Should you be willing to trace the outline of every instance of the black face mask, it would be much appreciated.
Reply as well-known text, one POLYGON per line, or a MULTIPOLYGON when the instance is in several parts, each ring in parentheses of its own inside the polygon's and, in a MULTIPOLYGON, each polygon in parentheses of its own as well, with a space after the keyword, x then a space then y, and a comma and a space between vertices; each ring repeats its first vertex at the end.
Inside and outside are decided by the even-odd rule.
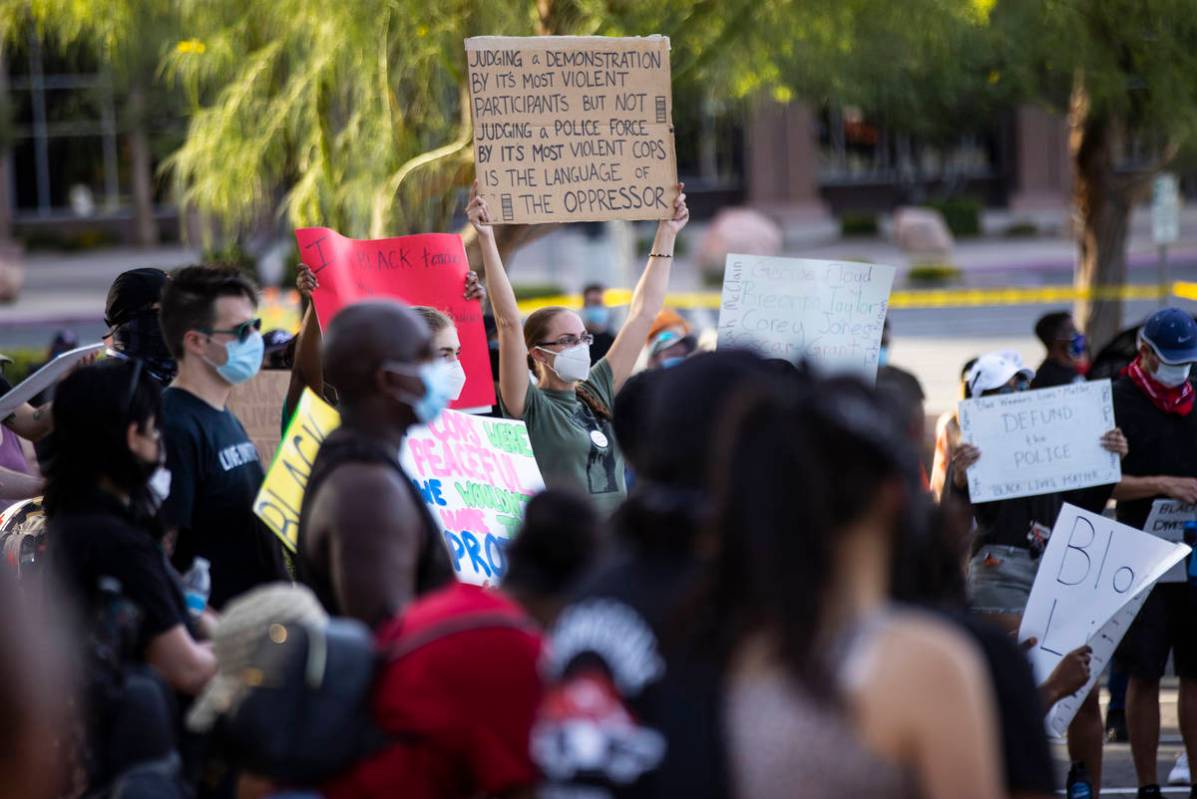
POLYGON ((113 332, 114 349, 127 357, 143 360, 150 375, 162 385, 167 385, 173 380, 177 372, 177 364, 167 348, 161 332, 157 311, 147 309, 120 325, 113 332))

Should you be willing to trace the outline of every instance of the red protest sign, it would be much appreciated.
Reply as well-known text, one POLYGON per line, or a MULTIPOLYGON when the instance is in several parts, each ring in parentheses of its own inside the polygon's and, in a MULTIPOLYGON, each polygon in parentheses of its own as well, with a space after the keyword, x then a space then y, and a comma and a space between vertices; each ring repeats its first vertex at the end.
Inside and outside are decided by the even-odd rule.
POLYGON ((327 228, 296 229, 300 260, 315 272, 320 286, 312 293, 320 326, 323 330, 340 309, 362 299, 383 296, 394 297, 410 305, 428 306, 443 311, 455 321, 462 348, 460 358, 467 377, 462 396, 450 406, 455 409, 488 407, 495 403, 494 387, 480 301, 467 301, 464 296, 468 260, 460 236, 453 234, 425 234, 374 240, 358 240, 347 238, 327 228))

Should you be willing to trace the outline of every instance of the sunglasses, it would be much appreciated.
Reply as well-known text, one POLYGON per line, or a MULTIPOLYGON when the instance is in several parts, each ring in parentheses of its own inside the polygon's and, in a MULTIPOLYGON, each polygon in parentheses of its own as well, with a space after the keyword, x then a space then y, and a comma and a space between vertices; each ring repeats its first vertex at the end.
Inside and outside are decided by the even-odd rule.
POLYGON ((564 335, 554 341, 539 342, 536 346, 551 346, 572 347, 580 344, 591 345, 595 338, 589 333, 585 333, 579 337, 571 334, 564 335))
POLYGON ((211 335, 219 334, 232 335, 240 342, 244 342, 249 339, 252 333, 261 329, 262 322, 260 318, 255 318, 229 329, 201 328, 202 332, 211 335))

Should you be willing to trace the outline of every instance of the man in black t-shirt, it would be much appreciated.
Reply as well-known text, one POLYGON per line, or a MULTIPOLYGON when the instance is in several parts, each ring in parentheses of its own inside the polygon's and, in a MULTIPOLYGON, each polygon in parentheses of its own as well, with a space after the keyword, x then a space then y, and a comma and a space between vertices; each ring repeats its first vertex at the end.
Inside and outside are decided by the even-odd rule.
MULTIPOLYGON (((1156 500, 1167 498, 1197 503, 1197 415, 1194 411, 1195 390, 1189 379, 1192 364, 1197 361, 1197 322, 1178 309, 1163 309, 1152 316, 1139 333, 1139 355, 1113 389, 1113 402, 1117 420, 1129 443, 1129 453, 1122 465, 1123 478, 1114 491, 1118 521, 1142 530, 1156 500)), ((1158 796, 1159 687, 1170 652, 1181 684, 1180 725, 1191 762, 1197 762, 1197 742, 1191 732, 1197 728, 1197 705, 1190 700, 1197 691, 1197 588, 1188 582, 1156 585, 1127 633, 1117 653, 1117 661, 1130 676, 1125 713, 1141 796, 1158 796)))
POLYGON ((229 600, 261 584, 287 578, 279 543, 254 515, 252 505, 265 475, 256 449, 238 419, 226 407, 232 386, 252 378, 260 368, 263 349, 256 312, 257 296, 253 285, 235 272, 205 267, 190 267, 177 272, 163 290, 160 315, 164 336, 180 371, 163 395, 164 433, 168 466, 172 474, 171 492, 161 512, 174 540, 173 562, 180 572, 188 571, 197 555, 210 561, 211 583, 210 605, 218 609, 229 600))
POLYGON ((1035 334, 1044 345, 1046 352, 1046 358, 1037 371, 1031 383, 1031 389, 1049 388, 1084 381, 1084 377, 1080 370, 1081 360, 1085 355, 1085 335, 1079 332, 1071 314, 1066 312, 1052 312, 1041 317, 1035 325, 1035 334))

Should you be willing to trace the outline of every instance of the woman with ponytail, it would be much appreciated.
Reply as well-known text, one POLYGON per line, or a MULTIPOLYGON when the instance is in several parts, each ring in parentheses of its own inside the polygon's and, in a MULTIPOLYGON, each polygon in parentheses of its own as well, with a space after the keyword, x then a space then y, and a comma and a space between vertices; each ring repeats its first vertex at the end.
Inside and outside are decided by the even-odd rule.
POLYGON ((660 221, 648 264, 634 292, 628 317, 606 356, 591 368, 589 347, 593 339, 578 314, 559 306, 538 310, 522 325, 517 303, 494 238, 491 213, 475 186, 467 211, 479 237, 490 296, 499 337, 500 357, 499 380, 501 405, 508 416, 525 421, 536 460, 548 486, 580 489, 590 496, 599 512, 610 515, 626 496, 624 465, 610 422, 614 397, 630 375, 647 334, 665 299, 676 238, 690 217, 680 184, 671 219, 660 221))
POLYGON ((954 798, 996 799, 1003 794, 995 709, 983 662, 971 641, 935 616, 895 605, 889 598, 894 558, 908 538, 926 536, 926 515, 916 458, 903 430, 874 393, 857 381, 821 380, 808 392, 746 391, 733 406, 715 444, 721 454, 712 477, 712 566, 707 601, 712 641, 725 678, 724 723, 732 796, 765 799, 794 795, 797 785, 807 797, 954 798))

